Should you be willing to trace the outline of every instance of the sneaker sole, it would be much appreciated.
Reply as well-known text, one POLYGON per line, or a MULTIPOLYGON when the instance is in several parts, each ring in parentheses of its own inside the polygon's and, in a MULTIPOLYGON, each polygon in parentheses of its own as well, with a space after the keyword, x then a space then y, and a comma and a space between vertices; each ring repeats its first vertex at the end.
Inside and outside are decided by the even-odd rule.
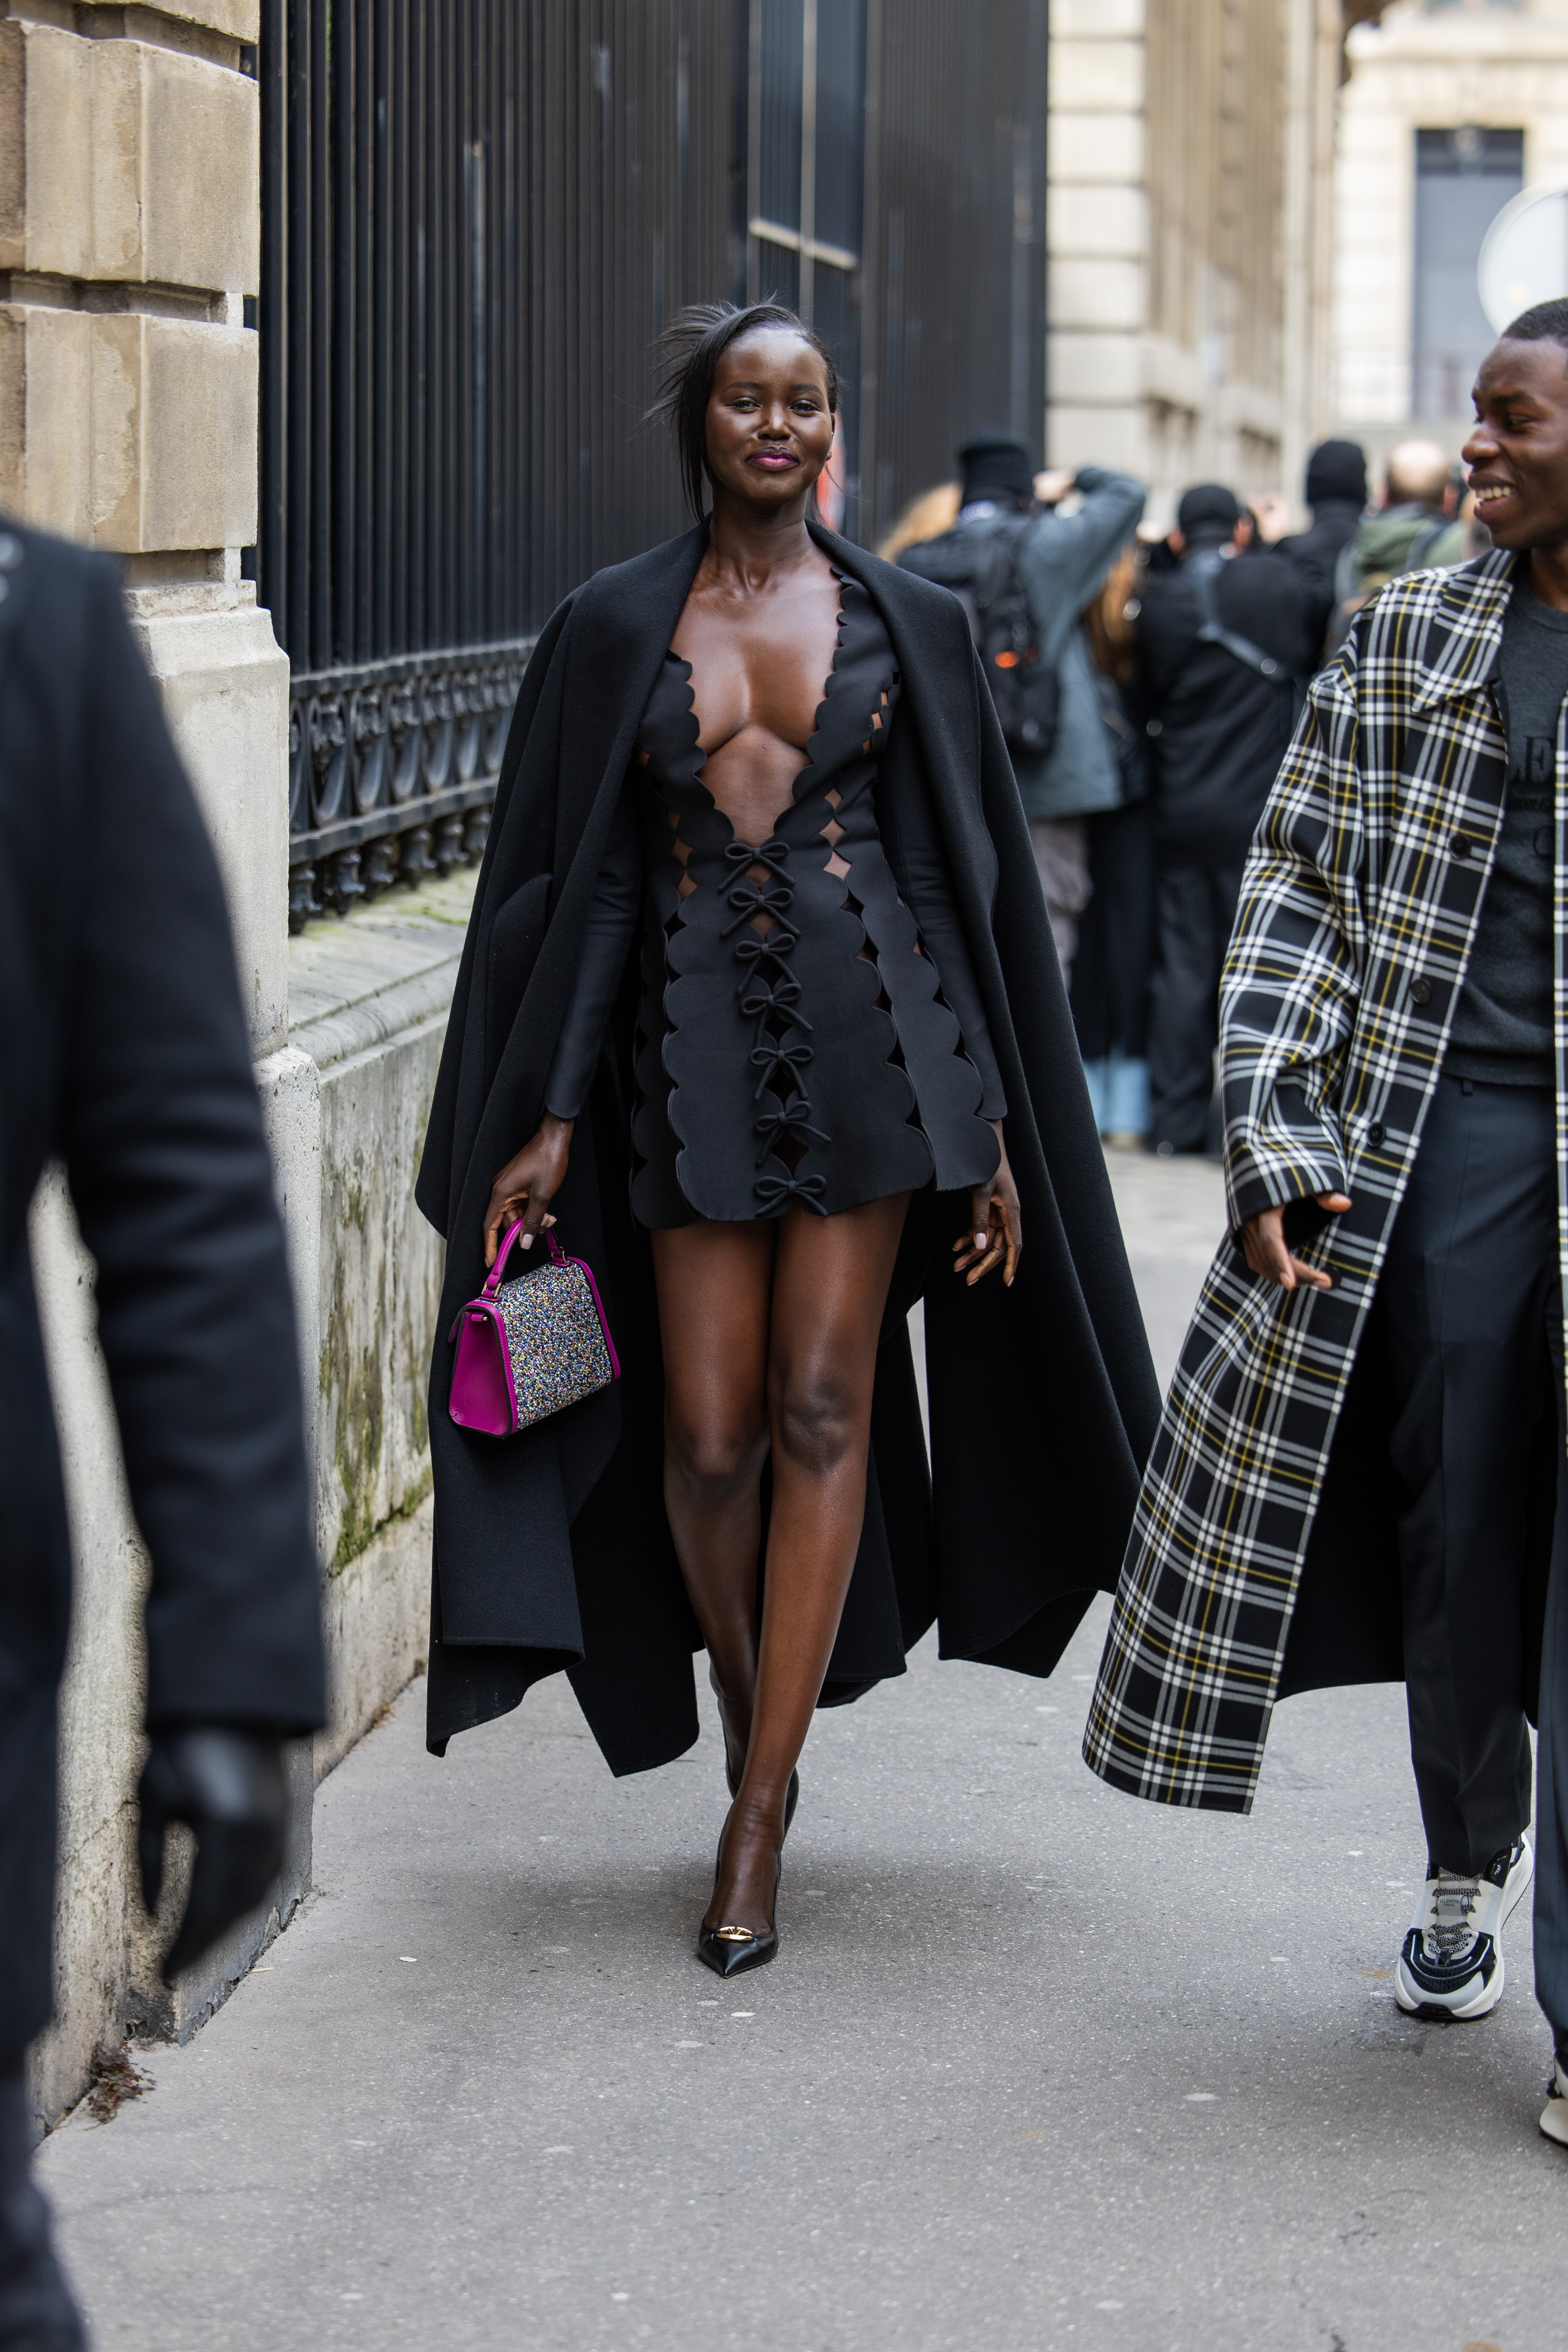
POLYGON ((1549 2100, 1539 2120, 1539 2127, 1542 2134, 1555 2144, 1568 2147, 1568 2099, 1554 2098, 1549 2100))
POLYGON ((1467 2001, 1453 2003, 1435 2001, 1414 1987, 1407 1991, 1402 1967, 1396 1972, 1394 1998, 1401 2011, 1428 2021, 1469 2021, 1488 2014, 1500 2003, 1505 1982, 1505 1963, 1500 1950, 1496 1971, 1490 1982, 1467 2001))

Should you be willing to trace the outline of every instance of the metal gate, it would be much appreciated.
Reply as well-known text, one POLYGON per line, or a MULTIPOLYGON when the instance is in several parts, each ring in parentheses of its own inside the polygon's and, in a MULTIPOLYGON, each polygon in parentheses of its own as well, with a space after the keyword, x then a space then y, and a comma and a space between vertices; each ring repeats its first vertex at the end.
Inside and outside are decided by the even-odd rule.
POLYGON ((831 516, 853 537, 874 540, 910 496, 950 475, 952 442, 982 424, 1005 421, 1032 447, 1043 427, 1045 0, 263 0, 262 513, 256 574, 291 667, 290 921, 479 854, 510 709, 533 634, 560 599, 594 570, 656 542, 683 524, 676 468, 645 427, 650 341, 681 302, 773 291, 797 304, 836 351, 845 392, 831 516))
POLYGON ((665 537, 682 523, 677 475, 645 433, 648 344, 676 304, 730 288, 739 268, 731 186, 734 0, 263 0, 261 54, 264 166, 262 519, 257 564, 261 594, 293 667, 290 730, 291 920, 479 854, 510 711, 532 633, 561 597, 592 570, 665 537))

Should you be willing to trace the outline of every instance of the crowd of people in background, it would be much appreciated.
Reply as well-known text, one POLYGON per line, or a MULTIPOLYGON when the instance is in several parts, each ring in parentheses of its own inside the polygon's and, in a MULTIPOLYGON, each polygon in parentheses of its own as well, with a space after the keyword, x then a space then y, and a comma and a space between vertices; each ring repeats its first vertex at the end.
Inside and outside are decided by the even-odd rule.
POLYGON ((1045 748, 1009 745, 1100 1133, 1109 1144, 1169 1155, 1219 1152, 1220 1119, 1215 1080, 1219 974, 1237 912, 1244 859, 1313 674, 1342 645, 1357 611, 1396 575, 1460 563, 1490 543, 1471 513, 1461 471, 1434 442, 1410 439, 1391 450, 1375 499, 1360 445, 1331 438, 1311 451, 1303 483, 1309 526, 1290 533, 1282 494, 1244 499, 1225 484, 1194 484, 1179 499, 1174 527, 1163 533, 1145 520, 1146 486, 1131 475, 1098 467, 1036 471, 1021 443, 995 430, 975 434, 956 451, 960 477, 915 499, 878 551, 955 588, 966 600, 984 659, 987 588, 1007 573, 979 552, 1004 542, 1031 625, 1030 656, 1051 678, 1055 720, 1045 748))

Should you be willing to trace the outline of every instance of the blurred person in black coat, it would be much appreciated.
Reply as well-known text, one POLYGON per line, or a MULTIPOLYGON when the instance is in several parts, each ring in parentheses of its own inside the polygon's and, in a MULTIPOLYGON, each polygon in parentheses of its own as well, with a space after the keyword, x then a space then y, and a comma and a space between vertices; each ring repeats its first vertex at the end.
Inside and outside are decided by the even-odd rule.
POLYGON ((97 1274, 97 1312, 135 1514, 152 1561, 146 1608, 148 1759, 140 1793, 143 1889, 156 1902, 167 1823, 184 1820, 197 1840, 190 1895, 164 1971, 178 1974, 268 1894, 282 1860, 286 1807, 282 1745, 324 1721, 324 1670, 292 1301, 222 891, 213 853, 127 624, 112 564, 12 524, 0 526, 0 1515, 5 1564, 0 1580, 0 2345, 8 2352, 71 2352, 86 2339, 49 2246, 46 2209, 26 2171, 31 2126, 22 2076, 26 2048, 51 2016, 58 1700, 70 1618, 70 1555, 60 1468, 28 1247, 28 1207, 46 1165, 60 1161, 97 1274))
POLYGON ((1290 560, 1276 552, 1248 552, 1253 524, 1229 488, 1204 484, 1184 493, 1169 544, 1178 565, 1146 575, 1138 622, 1139 667, 1152 774, 1156 871, 1156 944, 1148 1044, 1150 1148, 1162 1154, 1204 1151, 1209 1146, 1220 969, 1236 913, 1245 855, 1288 742, 1304 682, 1317 665, 1321 604, 1290 560))
POLYGON ((1304 495, 1312 518, 1309 530, 1276 541, 1274 551, 1293 564, 1314 597, 1314 620, 1321 644, 1336 600, 1336 571, 1342 550, 1355 535, 1367 504, 1366 457, 1360 444, 1346 440, 1326 440, 1312 450, 1307 464, 1304 495))

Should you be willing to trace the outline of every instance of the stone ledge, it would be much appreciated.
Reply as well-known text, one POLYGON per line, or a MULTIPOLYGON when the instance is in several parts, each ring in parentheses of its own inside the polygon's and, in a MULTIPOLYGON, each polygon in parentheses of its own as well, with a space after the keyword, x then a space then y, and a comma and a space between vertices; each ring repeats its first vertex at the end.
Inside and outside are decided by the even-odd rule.
POLYGON ((319 1067, 329 1067, 446 1013, 451 1002, 477 879, 476 869, 460 869, 444 879, 397 890, 339 920, 312 921, 289 946, 289 1043, 312 1056, 319 1067))
POLYGON ((80 0, 77 26, 83 34, 97 39, 136 38, 226 62, 237 61, 239 47, 255 45, 259 39, 260 0, 160 0, 158 6, 137 5, 135 0, 80 0))

